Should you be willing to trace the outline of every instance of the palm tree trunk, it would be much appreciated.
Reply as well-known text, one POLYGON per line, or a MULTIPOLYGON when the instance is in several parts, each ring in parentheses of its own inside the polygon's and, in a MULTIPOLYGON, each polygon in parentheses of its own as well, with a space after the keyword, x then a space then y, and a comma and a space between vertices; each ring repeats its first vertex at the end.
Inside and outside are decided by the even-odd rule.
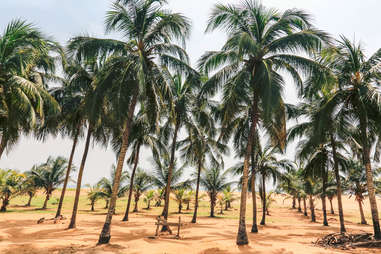
POLYGON ((211 197, 211 204, 210 217, 216 217, 214 216, 215 202, 215 198, 216 200, 215 194, 212 194, 211 197))
POLYGON ((331 134, 330 136, 332 149, 334 164, 334 170, 336 182, 337 190, 338 212, 339 211, 340 231, 342 233, 346 232, 344 221, 344 217, 342 201, 342 194, 341 181, 339 172, 338 159, 337 161, 336 145, 335 140, 333 135, 331 134))
POLYGON ((304 196, 303 200, 304 210, 304 216, 308 216, 307 210, 306 199, 304 196))
POLYGON ((252 152, 253 146, 253 142, 256 130, 257 120, 257 111, 258 113, 257 102, 258 104, 257 96, 254 96, 251 112, 251 123, 245 155, 244 162, 242 181, 242 186, 240 202, 240 206, 239 225, 236 242, 237 245, 244 245, 248 244, 248 238, 246 230, 246 203, 247 199, 248 181, 248 176, 250 157, 252 152))
POLYGON ((80 194, 81 188, 82 178, 85 165, 88 153, 90 141, 92 133, 92 126, 89 124, 85 145, 85 147, 81 163, 77 179, 76 191, 74 203, 73 207, 71 220, 68 229, 76 228, 76 219, 78 208, 80 194))
POLYGON ((251 190, 252 194, 253 212, 253 223, 251 231, 251 233, 258 233, 257 218, 257 212, 256 195, 255 184, 256 180, 256 176, 255 163, 254 154, 252 151, 251 156, 251 163, 252 167, 251 180, 251 190))
POLYGON ((260 223, 261 225, 265 225, 266 211, 266 195, 265 180, 265 176, 266 175, 262 174, 262 185, 263 189, 262 194, 263 207, 262 212, 262 219, 260 223))
POLYGON ((28 196, 29 194, 29 198, 27 204, 24 206, 29 207, 31 206, 31 202, 34 195, 35 194, 29 193, 28 196))
POLYGON ((302 212, 301 205, 301 198, 299 195, 297 199, 298 201, 298 212, 302 213, 300 212, 302 212))
POLYGON ((191 223, 196 223, 197 218, 198 206, 199 187, 200 183, 200 176, 202 167, 201 165, 201 161, 199 161, 198 165, 197 180, 196 185, 195 202, 195 206, 193 216, 191 223))
POLYGON ((125 214, 122 220, 122 221, 126 221, 130 220, 128 218, 131 202, 132 198, 133 187, 134 179, 138 163, 139 159, 140 147, 140 145, 138 145, 134 160, 134 167, 131 176, 130 180, 130 184, 128 200, 126 209, 125 214))
POLYGON ((182 203, 180 200, 178 208, 178 213, 181 214, 182 207, 182 203))
POLYGON ((334 215, 334 211, 332 202, 332 198, 329 198, 330 206, 331 214, 334 215))
POLYGON ((105 208, 103 209, 108 209, 109 207, 109 198, 107 198, 106 201, 105 208))
POLYGON ((326 169, 323 169, 323 187, 322 185, 323 191, 321 199, 322 200, 323 218, 323 224, 324 226, 328 226, 327 214, 326 203, 326 189, 328 173, 327 174, 326 169))
MULTIPOLYGON (((178 131, 179 129, 179 125, 177 121, 176 121, 174 133, 171 150, 171 155, 170 162, 168 170, 168 175, 166 188, 165 195, 165 200, 163 212, 162 213, 162 217, 163 215, 165 220, 169 219, 168 218, 169 210, 169 205, 171 189, 171 184, 173 171, 175 156, 176 147, 178 131)), ((162 232, 164 231, 168 231, 167 226, 163 226, 161 230, 162 232)))
POLYGON ((92 211, 96 210, 94 209, 95 201, 92 201, 91 204, 91 211, 92 211))
POLYGON ((63 201, 64 199, 67 186, 70 176, 73 159, 77 143, 80 129, 78 127, 77 129, 74 138, 72 148, 69 159, 68 166, 64 182, 63 189, 62 189, 60 198, 56 214, 55 218, 58 218, 60 215, 61 217, 61 212, 63 204, 63 201))
POLYGON ((0 160, 2 156, 2 155, 5 150, 7 143, 7 139, 4 135, 1 137, 0 148, 0 160))
POLYGON ((115 208, 118 191, 122 172, 126 154, 128 148, 130 131, 130 127, 131 127, 137 101, 138 94, 136 92, 132 99, 129 109, 128 113, 128 117, 125 124, 125 127, 122 139, 122 144, 118 159, 117 167, 116 168, 112 193, 110 201, 110 205, 103 228, 99 237, 98 244, 108 244, 111 238, 110 232, 111 228, 111 223, 115 208))
POLYGON ((1 208, 0 207, 0 212, 6 212, 7 207, 9 204, 9 197, 6 195, 3 200, 1 208))
POLYGON ((357 199, 359 206, 360 213, 361 219, 361 224, 362 224, 366 225, 367 223, 367 221, 366 221, 363 209, 362 202, 360 199, 357 199))
POLYGON ((48 201, 50 198, 50 194, 46 194, 46 197, 44 202, 43 205, 42 209, 47 209, 47 205, 48 201))
POLYGON ((296 198, 294 195, 292 198, 292 209, 296 209, 296 198))
POLYGON ((310 195, 309 200, 310 204, 311 218, 311 222, 316 222, 315 211, 314 206, 313 199, 312 195, 310 195))
POLYGON ((188 200, 187 205, 187 206, 186 210, 190 210, 190 202, 188 200))
POLYGON ((135 202, 133 212, 138 212, 138 203, 140 198, 140 194, 141 193, 137 192, 135 194, 135 202))
POLYGON ((367 122, 366 115, 360 114, 360 123, 362 139, 362 146, 363 160, 365 167, 366 171, 367 185, 368 192, 370 204, 374 231, 374 238, 377 240, 381 240, 381 233, 379 221, 378 211, 376 199, 375 195, 375 191, 373 179, 373 174, 371 166, 370 157, 370 153, 367 134, 367 122))

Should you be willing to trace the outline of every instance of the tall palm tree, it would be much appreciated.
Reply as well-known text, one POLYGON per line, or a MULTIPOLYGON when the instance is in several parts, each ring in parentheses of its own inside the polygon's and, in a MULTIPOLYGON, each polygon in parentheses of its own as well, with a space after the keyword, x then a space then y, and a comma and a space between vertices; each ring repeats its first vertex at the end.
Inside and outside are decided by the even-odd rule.
POLYGON ((64 182, 65 170, 67 166, 67 159, 60 157, 55 158, 49 157, 46 162, 40 165, 36 165, 32 170, 32 173, 35 179, 36 184, 41 188, 43 188, 46 196, 42 209, 47 209, 47 203, 49 200, 53 191, 57 188, 64 182))
POLYGON ((1 209, 0 207, 0 212, 6 212, 7 210, 7 206, 8 206, 11 199, 22 193, 22 184, 24 177, 24 175, 23 175, 18 172, 14 170, 4 170, 0 169, 0 199, 2 202, 1 209))
MULTIPOLYGON (((77 178, 76 186, 76 190, 71 218, 69 228, 76 228, 76 219, 82 182, 82 178, 86 162, 90 144, 92 138, 104 144, 107 143, 107 138, 104 134, 104 112, 99 110, 102 104, 96 104, 93 102, 97 86, 96 78, 103 68, 104 62, 99 61, 95 58, 76 58, 73 56, 81 50, 77 47, 74 42, 69 43, 70 54, 74 60, 66 70, 70 80, 68 87, 71 92, 75 94, 76 98, 74 98, 78 112, 73 112, 73 115, 67 117, 74 117, 77 125, 75 128, 74 132, 78 132, 82 128, 87 127, 87 131, 84 150, 77 178)), ((72 153, 73 155, 75 146, 73 144, 72 153)), ((69 169, 66 174, 70 173, 69 169)), ((74 140, 76 135, 74 134, 74 140)))
MULTIPOLYGON (((187 132, 188 136, 184 139, 180 141, 178 145, 181 147, 181 151, 183 159, 190 165, 194 165, 197 166, 196 188, 195 197, 195 207, 191 223, 196 223, 197 217, 199 192, 201 172, 205 167, 206 161, 209 160, 213 166, 217 166, 222 160, 222 154, 226 154, 228 150, 227 146, 220 142, 214 137, 215 135, 214 126, 211 124, 206 124, 207 128, 203 128, 203 127, 197 124, 190 122, 187 127, 187 132)), ((208 123, 211 120, 207 120, 208 123)), ((200 111, 197 113, 200 114, 200 111)))
MULTIPOLYGON (((166 112, 168 117, 167 123, 163 128, 163 135, 162 136, 165 141, 169 140, 169 135, 172 134, 172 139, 170 159, 167 184, 165 192, 165 201, 162 214, 166 220, 168 217, 170 190, 175 159, 178 135, 179 132, 184 125, 188 125, 192 123, 191 112, 195 110, 193 107, 196 96, 194 91, 201 86, 200 78, 197 72, 193 71, 188 75, 187 79, 183 81, 183 77, 182 73, 178 73, 175 75, 167 74, 170 93, 170 98, 167 106, 168 112, 166 112)), ((163 226, 163 231, 166 230, 166 226, 163 226)))
POLYGON ((128 103, 128 111, 125 110, 125 105, 121 108, 115 99, 113 104, 123 117, 123 128, 122 143, 118 159, 113 195, 110 202, 109 211, 99 239, 99 244, 109 243, 110 237, 110 229, 113 212, 115 205, 116 195, 129 141, 130 129, 137 103, 150 109, 147 113, 152 125, 156 125, 161 98, 160 94, 168 92, 163 74, 163 65, 179 71, 190 69, 187 63, 188 57, 182 48, 173 43, 174 39, 184 41, 189 34, 190 26, 188 21, 183 15, 171 12, 163 9, 164 0, 117 0, 112 5, 111 10, 107 12, 105 23, 107 32, 121 32, 126 41, 121 41, 110 39, 101 39, 85 36, 77 37, 71 41, 80 48, 80 54, 86 56, 97 55, 103 58, 111 54, 110 68, 104 77, 104 83, 99 94, 109 91, 116 85, 123 85, 128 88, 126 94, 121 95, 128 103), (135 73, 134 78, 127 80, 120 80, 120 76, 124 78, 129 71, 135 73))
POLYGON ((22 131, 28 132, 34 128, 39 124, 44 125, 46 108, 53 114, 59 113, 59 106, 52 96, 47 92, 47 83, 54 74, 55 70, 55 58, 51 56, 53 52, 60 52, 61 50, 58 44, 48 39, 39 30, 31 24, 21 20, 12 20, 6 27, 4 31, 0 36, 0 132, 1 136, 0 147, 0 158, 5 150, 10 148, 18 139, 22 131))
MULTIPOLYGON (((128 221, 128 217, 132 198, 133 184, 140 157, 140 151, 142 147, 149 147, 152 151, 154 157, 157 157, 160 149, 163 149, 162 145, 160 141, 154 134, 148 122, 147 123, 146 115, 141 112, 139 112, 134 121, 131 130, 130 146, 132 150, 131 156, 128 160, 129 164, 133 165, 130 181, 129 191, 127 205, 124 217, 123 217, 122 221, 128 221)), ((119 152, 120 138, 121 137, 117 137, 116 140, 118 147, 119 152)))
MULTIPOLYGON (((379 121, 381 115, 379 99, 381 95, 377 87, 379 83, 381 70, 380 62, 381 60, 381 49, 367 59, 360 44, 353 43, 345 37, 341 36, 340 40, 336 43, 331 60, 330 76, 334 77, 336 90, 330 97, 325 104, 326 112, 330 115, 334 115, 330 112, 337 112, 338 115, 344 116, 354 122, 360 123, 355 128, 359 134, 361 148, 362 158, 366 171, 368 192, 371 209, 374 232, 374 237, 381 240, 381 233, 378 214, 378 210, 375 196, 375 192, 371 161, 370 158, 370 148, 371 136, 376 133, 379 135, 380 128, 379 121)), ((316 89, 322 90, 326 84, 321 84, 320 87, 315 85, 316 89)))
POLYGON ((210 217, 215 217, 214 214, 214 210, 216 203, 217 199, 217 195, 221 192, 228 186, 232 184, 232 182, 228 182, 228 178, 227 176, 229 172, 229 170, 224 171, 219 167, 211 167, 209 168, 204 170, 201 175, 200 182, 207 192, 210 199, 210 217))
MULTIPOLYGON (((215 5, 209 20, 207 31, 212 31, 219 28, 225 29, 228 35, 228 39, 221 51, 208 52, 200 59, 200 69, 207 73, 213 70, 218 69, 205 85, 203 93, 214 94, 222 85, 232 102, 229 110, 234 117, 234 111, 241 101, 246 101, 250 109, 248 140, 245 153, 239 225, 237 240, 238 245, 248 244, 245 223, 249 164, 256 128, 259 121, 269 122, 276 117, 279 137, 284 140, 284 121, 279 121, 284 115, 284 104, 282 98, 282 89, 284 81, 278 70, 284 70, 290 73, 297 83, 301 86, 300 72, 317 68, 317 63, 294 53, 299 52, 309 53, 319 48, 323 40, 328 40, 327 35, 313 27, 310 22, 310 16, 302 11, 294 9, 287 10, 282 13, 276 10, 267 8, 256 1, 246 0, 237 5, 227 5, 219 4, 215 5)), ((284 141, 280 144, 284 145, 284 141)))
POLYGON ((60 123, 61 130, 63 135, 70 137, 73 141, 68 163, 65 179, 61 193, 56 213, 56 219, 61 215, 63 203, 65 197, 67 186, 72 169, 73 160, 79 139, 83 136, 83 132, 86 125, 85 97, 86 93, 84 91, 85 87, 82 85, 78 85, 82 82, 89 84, 90 81, 88 73, 86 73, 86 68, 77 61, 73 59, 65 59, 64 66, 64 78, 61 79, 62 82, 62 86, 53 88, 49 91, 58 102, 61 108, 60 123))

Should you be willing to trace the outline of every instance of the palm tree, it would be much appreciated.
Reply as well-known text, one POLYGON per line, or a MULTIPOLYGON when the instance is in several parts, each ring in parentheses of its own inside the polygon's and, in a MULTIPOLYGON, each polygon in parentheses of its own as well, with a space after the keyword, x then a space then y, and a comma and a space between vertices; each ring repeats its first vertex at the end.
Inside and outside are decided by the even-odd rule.
POLYGON ((178 206, 178 212, 180 215, 183 207, 183 205, 186 201, 185 202, 186 194, 186 190, 185 188, 181 188, 173 191, 174 196, 174 200, 177 202, 178 206))
POLYGON ((92 185, 86 185, 89 189, 87 193, 87 196, 90 202, 91 207, 91 211, 95 211, 95 204, 99 199, 104 198, 104 191, 103 193, 101 187, 99 183, 96 184, 91 186, 92 185))
MULTIPOLYGON (((212 123, 203 124, 209 127, 205 128, 197 124, 193 123, 188 123, 187 129, 188 135, 185 139, 181 140, 178 145, 181 147, 181 151, 183 159, 190 165, 197 165, 196 193, 195 191, 195 207, 191 223, 196 223, 197 218, 198 206, 199 190, 201 173, 205 166, 207 160, 209 160, 214 166, 218 166, 219 161, 222 161, 222 154, 226 154, 228 150, 227 146, 223 144, 214 138, 215 133, 215 129, 212 123)), ((203 122, 208 122, 211 120, 207 118, 207 120, 203 122)), ((198 111, 199 116, 201 111, 198 111)))
MULTIPOLYGON (((375 239, 381 239, 381 233, 378 215, 378 210, 375 196, 375 192, 370 154, 370 146, 371 136, 379 132, 380 107, 379 99, 380 93, 378 89, 379 77, 381 70, 379 63, 381 59, 381 48, 373 55, 367 59, 360 44, 352 43, 346 37, 342 36, 333 50, 331 60, 330 77, 333 77, 334 81, 335 92, 329 98, 324 106, 328 115, 332 115, 334 111, 338 115, 359 123, 355 128, 360 138, 359 142, 362 148, 362 159, 365 165, 367 180, 367 186, 369 195, 375 239)), ((327 84, 321 84, 316 88, 320 90, 327 84)))
POLYGON ((40 165, 32 167, 32 173, 35 178, 35 182, 38 187, 43 188, 46 196, 42 209, 47 209, 47 203, 49 200, 53 191, 57 188, 64 182, 65 170, 67 166, 67 160, 62 157, 52 158, 54 157, 49 157, 46 162, 40 165))
MULTIPOLYGON (((154 134, 151 127, 150 127, 145 115, 141 111, 137 116, 136 116, 131 129, 131 137, 130 146, 132 150, 132 154, 128 160, 129 164, 133 164, 133 167, 130 180, 130 187, 128 197, 127 206, 124 217, 122 221, 128 221, 128 217, 132 198, 133 186, 134 179, 140 156, 140 151, 141 147, 149 147, 152 151, 154 157, 157 157, 160 149, 163 149, 160 141, 154 134)), ((117 139, 117 144, 120 145, 120 136, 117 139)), ((118 152, 120 147, 117 148, 118 152)))
POLYGON ((1 112, 0 117, 0 131, 1 135, 0 148, 0 159, 5 149, 9 150, 11 146, 17 142, 21 131, 28 132, 39 124, 43 126, 45 118, 45 110, 49 109, 50 113, 55 114, 59 113, 59 107, 57 103, 47 90, 47 82, 54 73, 55 69, 55 58, 51 56, 53 52, 60 52, 60 47, 56 43, 49 40, 35 27, 31 24, 21 20, 13 20, 7 26, 2 34, 0 34, 0 108, 1 112))
POLYGON ((229 170, 224 171, 219 167, 211 167, 209 168, 204 170, 201 175, 200 182, 207 192, 210 199, 210 217, 215 217, 214 214, 214 210, 216 203, 217 199, 217 195, 221 192, 228 186, 232 184, 232 182, 228 182, 227 175, 229 172, 229 170))
MULTIPOLYGON (((91 58, 86 59, 82 57, 74 58, 73 56, 73 61, 67 69, 67 74, 70 80, 68 87, 75 95, 76 104, 78 112, 72 115, 77 124, 75 132, 80 131, 80 128, 87 128, 86 140, 81 162, 78 173, 77 179, 77 183, 74 201, 72 213, 70 221, 69 228, 75 228, 82 183, 82 178, 86 163, 87 156, 89 151, 90 143, 92 138, 96 141, 105 144, 107 143, 107 136, 105 136, 105 112, 99 110, 104 108, 101 103, 95 103, 95 96, 97 85, 98 87, 97 76, 102 70, 104 63, 105 62, 99 61, 95 58, 91 58)), ((79 53, 80 48, 76 47, 75 43, 71 42, 69 46, 71 56, 79 53)), ((73 147, 72 151, 74 155, 73 147)), ((69 171, 67 171, 66 176, 69 171)))
POLYGON ((143 170, 144 169, 138 168, 136 174, 136 175, 133 186, 134 192, 135 193, 134 196, 135 205, 133 211, 134 212, 138 212, 138 203, 141 195, 150 188, 152 187, 152 177, 143 170))
POLYGON ((95 54, 101 57, 112 55, 108 71, 104 75, 104 85, 99 91, 100 96, 107 92, 115 94, 116 90, 112 91, 113 87, 122 85, 129 89, 124 89, 125 93, 120 98, 128 103, 128 110, 125 110, 126 106, 116 102, 114 97, 110 96, 117 112, 121 113, 124 128, 122 138, 122 143, 118 159, 114 190, 110 203, 109 211, 98 244, 108 243, 110 239, 110 228, 119 182, 129 142, 130 129, 137 103, 150 109, 147 113, 152 125, 157 125, 158 116, 161 98, 160 94, 167 92, 166 84, 162 66, 168 66, 179 71, 188 70, 188 58, 184 50, 172 42, 176 40, 183 40, 189 35, 190 25, 187 19, 180 14, 167 11, 163 11, 164 0, 116 0, 112 5, 112 9, 106 13, 106 32, 121 32, 126 41, 121 41, 110 39, 100 39, 83 36, 72 39, 72 43, 80 48, 79 54, 86 56, 91 56, 95 54), (126 77, 126 75, 133 74, 128 80, 120 80, 119 77, 126 77))
MULTIPOLYGON (((348 164, 348 170, 345 175, 344 188, 350 195, 350 197, 353 195, 358 203, 361 219, 361 224, 367 224, 364 213, 363 208, 363 202, 368 191, 367 189, 367 185, 366 172, 363 165, 359 162, 354 160, 350 160, 348 164)), ((380 176, 381 172, 380 168, 373 171, 374 177, 380 176)), ((374 183, 377 184, 377 182, 374 183)))
POLYGON ((22 193, 22 184, 24 176, 18 172, 14 170, 1 170, 0 168, 0 199, 2 202, 1 209, 0 207, 0 212, 6 212, 8 206, 11 199, 22 193))
MULTIPOLYGON (((220 68, 209 80, 204 86, 203 93, 211 95, 215 93, 219 87, 224 86, 226 95, 232 100, 229 109, 232 117, 234 112, 241 101, 246 101, 250 109, 248 140, 245 152, 239 226, 237 240, 238 245, 248 244, 245 224, 246 204, 249 164, 256 128, 259 121, 270 122, 273 118, 277 119, 280 140, 284 139, 284 108, 282 97, 282 88, 284 81, 278 70, 284 70, 290 73, 297 83, 301 85, 300 71, 306 71, 317 68, 317 64, 307 58, 296 55, 296 51, 308 53, 319 48, 322 40, 328 40, 327 35, 311 26, 309 15, 299 10, 294 9, 285 11, 281 13, 273 9, 269 9, 256 1, 247 0, 238 5, 227 5, 219 4, 215 5, 209 20, 207 31, 211 31, 221 28, 227 31, 228 39, 221 51, 211 52, 206 53, 200 60, 200 70, 207 73, 214 69, 220 68)), ((280 144, 285 145, 283 140, 280 144)))
MULTIPOLYGON (((111 168, 110 178, 103 177, 98 183, 101 188, 102 196, 106 201, 106 207, 104 208, 108 208, 108 206, 110 199, 112 195, 113 188, 113 184, 115 181, 115 172, 116 168, 113 164, 111 168)), ((119 188, 117 193, 117 197, 120 198, 124 196, 128 190, 130 185, 126 185, 126 183, 130 177, 129 176, 128 172, 122 172, 122 176, 121 176, 119 188)))
POLYGON ((49 91, 58 102, 61 108, 60 123, 61 130, 63 135, 70 137, 73 141, 64 183, 61 193, 55 218, 57 218, 61 215, 63 203, 66 192, 67 186, 72 169, 72 164, 78 141, 83 135, 83 130, 86 126, 86 117, 85 96, 88 95, 85 91, 87 86, 92 80, 86 66, 78 61, 70 58, 65 60, 64 66, 64 78, 61 79, 62 83, 62 86, 53 88, 49 91))
MULTIPOLYGON (((160 191, 165 193, 168 179, 170 161, 168 151, 167 153, 164 149, 159 157, 154 157, 153 164, 154 166, 152 176, 153 185, 155 185, 160 191)), ((185 169, 185 164, 180 167, 177 166, 177 162, 175 159, 172 175, 171 182, 171 186, 170 191, 183 188, 190 188, 192 184, 193 180, 183 180, 185 169)))
POLYGON ((145 192, 144 195, 144 201, 147 205, 147 209, 146 207, 147 210, 151 209, 151 206, 150 205, 152 200, 154 199, 155 195, 155 191, 153 190, 149 190, 145 192))
POLYGON ((25 177, 23 180, 22 187, 22 192, 23 194, 27 194, 29 197, 27 204, 24 206, 29 207, 31 206, 31 202, 33 198, 36 194, 39 188, 35 181, 35 177, 33 175, 31 171, 28 171, 24 173, 25 177))

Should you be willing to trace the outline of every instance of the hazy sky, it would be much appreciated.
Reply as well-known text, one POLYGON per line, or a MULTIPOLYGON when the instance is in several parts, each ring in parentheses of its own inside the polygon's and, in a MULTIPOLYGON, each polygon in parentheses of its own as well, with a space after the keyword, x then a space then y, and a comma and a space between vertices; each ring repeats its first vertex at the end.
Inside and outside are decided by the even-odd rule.
MULTIPOLYGON (((16 18, 26 19, 39 27, 48 35, 64 44, 67 40, 73 36, 86 33, 92 36, 109 36, 104 34, 104 28, 103 24, 105 13, 109 8, 112 0, 1 0, 0 31, 2 32, 9 21, 16 18)), ((341 34, 361 41, 369 54, 373 53, 381 44, 381 35, 380 30, 381 24, 380 17, 381 1, 375 0, 262 0, 263 4, 283 10, 287 8, 298 8, 306 10, 313 15, 316 26, 336 37, 341 34)), ((221 32, 205 35, 204 32, 209 13, 213 5, 218 2, 227 3, 237 3, 237 0, 226 0, 222 1, 210 0, 169 0, 169 7, 174 11, 183 13, 193 21, 192 35, 187 44, 187 50, 193 64, 207 50, 218 50, 224 42, 225 35, 221 32)), ((0 168, 9 168, 18 169, 22 171, 30 169, 34 164, 42 162, 50 155, 56 156, 61 155, 68 158, 73 141, 59 138, 50 138, 43 143, 28 137, 23 137, 13 149, 0 160, 0 168)), ((115 156, 111 149, 101 148, 95 143, 89 152, 84 175, 83 183, 94 183, 105 175, 109 175, 111 164, 115 162, 115 156)), ((285 98, 287 102, 295 102, 296 98, 293 85, 288 83, 285 90, 285 98)), ((79 167, 84 147, 82 141, 78 147, 73 163, 79 167)), ((149 159, 150 153, 145 150, 141 160, 141 165, 149 170, 150 164, 149 159)), ((232 165, 235 161, 229 157, 226 161, 226 166, 232 165)), ((294 151, 288 151, 288 154, 292 155, 294 151)))

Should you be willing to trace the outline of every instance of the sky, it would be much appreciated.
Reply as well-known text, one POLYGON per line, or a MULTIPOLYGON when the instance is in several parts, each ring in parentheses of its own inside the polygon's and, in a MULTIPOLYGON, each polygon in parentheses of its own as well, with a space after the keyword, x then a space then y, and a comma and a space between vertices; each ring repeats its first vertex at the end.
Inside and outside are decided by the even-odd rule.
MULTIPOLYGON (((31 22, 41 29, 45 34, 64 44, 72 37, 83 34, 99 37, 110 37, 117 38, 119 35, 104 35, 104 17, 112 2, 112 0, 1 0, 0 35, 5 27, 12 19, 19 18, 31 22)), ((340 35, 344 35, 351 39, 355 39, 363 44, 366 53, 372 54, 381 46, 380 19, 381 0, 262 0, 263 5, 281 10, 292 8, 303 9, 312 15, 316 27, 329 33, 336 38, 340 35)), ((168 7, 175 12, 181 12, 192 20, 192 33, 186 48, 193 65, 197 64, 197 59, 206 51, 220 49, 226 39, 226 35, 221 31, 217 31, 211 34, 204 33, 210 12, 215 3, 238 3, 238 0, 168 0, 168 7)), ((0 159, 0 168, 10 168, 22 171, 30 170, 33 165, 44 162, 50 156, 61 156, 68 157, 72 146, 72 140, 59 137, 50 137, 43 142, 36 140, 32 137, 22 137, 16 146, 0 159)), ((116 160, 115 155, 111 149, 93 143, 89 152, 82 182, 92 184, 96 182, 102 177, 109 174, 111 166, 116 160)), ((288 78, 284 93, 285 102, 296 103, 297 99, 294 86, 288 78)), ((140 166, 148 170, 151 166, 150 152, 146 150, 142 153, 140 166)), ((74 165, 79 166, 84 148, 84 139, 78 145, 74 159, 74 165)), ((225 167, 232 166, 236 161, 232 154, 225 159, 225 167)), ((287 155, 291 160, 294 153, 294 147, 287 150, 287 155)), ((73 178, 77 178, 74 173, 73 178)))

